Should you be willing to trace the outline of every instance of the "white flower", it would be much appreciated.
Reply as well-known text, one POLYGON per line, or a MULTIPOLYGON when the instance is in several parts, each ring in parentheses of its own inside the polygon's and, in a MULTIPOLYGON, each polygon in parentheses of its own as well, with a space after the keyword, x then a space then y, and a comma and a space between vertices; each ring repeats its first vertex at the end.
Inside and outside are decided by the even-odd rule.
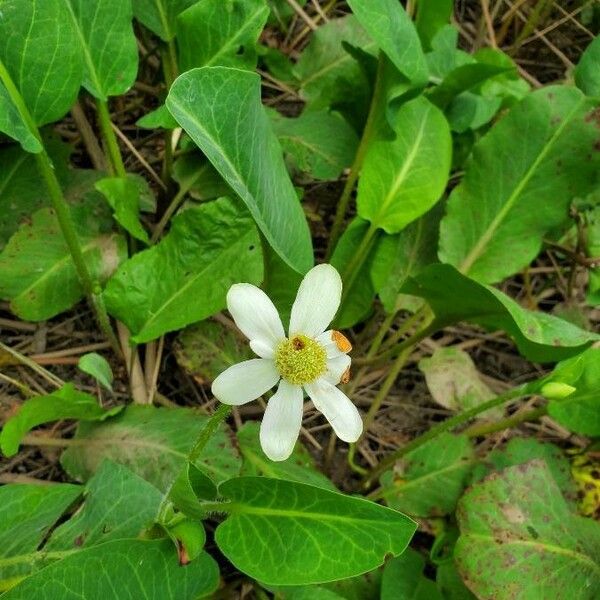
POLYGON ((303 389, 308 394, 315 406, 328 420, 339 438, 347 442, 355 442, 361 436, 363 425, 359 412, 346 395, 335 386, 349 373, 351 344, 340 332, 325 329, 333 319, 341 301, 342 282, 338 272, 329 264, 321 264, 310 270, 301 283, 291 313, 289 334, 287 338, 276 308, 266 294, 254 285, 244 283, 232 285, 227 295, 228 308, 238 327, 249 339, 250 348, 260 357, 236 364, 219 375, 212 384, 212 391, 215 397, 225 404, 240 405, 256 399, 279 383, 277 390, 269 400, 260 429, 260 441, 264 452, 271 460, 282 461, 290 456, 300 431, 303 413, 303 389))

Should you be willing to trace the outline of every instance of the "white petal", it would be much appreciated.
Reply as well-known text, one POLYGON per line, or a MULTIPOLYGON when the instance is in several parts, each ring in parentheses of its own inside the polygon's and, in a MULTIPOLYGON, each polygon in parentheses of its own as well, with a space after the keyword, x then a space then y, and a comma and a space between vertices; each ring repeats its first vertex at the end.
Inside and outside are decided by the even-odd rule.
POLYGON ((213 382, 211 389, 214 396, 223 403, 231 405, 241 405, 257 398, 273 387, 279 381, 280 377, 273 361, 264 359, 252 359, 232 366, 218 376, 213 382))
POLYGON ((269 400, 260 428, 260 444, 267 457, 274 461, 282 461, 287 459, 292 452, 300 431, 303 413, 303 392, 301 387, 289 383, 282 379, 276 392, 269 400))
POLYGON ((350 366, 351 362, 350 356, 343 354, 334 358, 328 359, 327 364, 327 370, 323 377, 328 381, 334 385, 336 385, 340 383, 342 376, 350 366))
POLYGON ((326 350, 327 358, 332 358, 340 356, 344 354, 338 347, 332 336, 333 330, 327 330, 316 337, 316 341, 320 343, 326 350))
POLYGON ((323 378, 322 378, 313 383, 305 385, 305 389, 312 400, 315 406, 326 418, 333 428, 337 436, 344 441, 349 443, 357 441, 361 434, 363 429, 363 422, 357 409, 347 396, 343 392, 323 378))
POLYGON ((266 342, 261 339, 255 339, 250 340, 249 344, 254 353, 263 358, 268 359, 272 359, 275 355, 276 346, 270 343, 266 342))
POLYGON ((264 292, 252 284, 241 283, 232 285, 227 295, 227 306, 236 324, 249 340, 256 341, 261 351, 253 350, 260 356, 264 358, 270 357, 264 352, 264 348, 268 347, 274 350, 278 342, 286 336, 277 310, 272 302, 264 292))
POLYGON ((324 332, 326 328, 333 319, 341 301, 342 283, 340 275, 335 268, 328 264, 321 264, 313 268, 307 273, 302 281, 292 308, 289 332, 290 336, 301 333, 314 338, 324 332))

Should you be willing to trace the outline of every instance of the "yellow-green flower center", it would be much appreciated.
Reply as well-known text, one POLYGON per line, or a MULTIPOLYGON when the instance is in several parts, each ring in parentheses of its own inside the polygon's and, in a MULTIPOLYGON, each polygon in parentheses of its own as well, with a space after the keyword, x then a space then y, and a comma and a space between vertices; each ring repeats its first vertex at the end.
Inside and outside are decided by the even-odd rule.
POLYGON ((277 347, 275 355, 275 365, 282 377, 291 384, 300 385, 312 382, 326 371, 327 358, 325 348, 313 339, 299 333, 288 340, 282 341, 277 347))

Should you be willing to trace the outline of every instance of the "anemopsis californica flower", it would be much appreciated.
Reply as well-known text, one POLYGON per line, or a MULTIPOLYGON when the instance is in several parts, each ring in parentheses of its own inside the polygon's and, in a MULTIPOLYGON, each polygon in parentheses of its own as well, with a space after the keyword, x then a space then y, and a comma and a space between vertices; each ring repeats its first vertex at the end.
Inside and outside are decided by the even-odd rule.
POLYGON ((217 399, 228 405, 241 405, 257 398, 278 384, 277 390, 269 400, 260 429, 260 441, 264 452, 271 460, 282 461, 290 456, 300 431, 303 413, 303 390, 307 393, 315 406, 328 420, 339 438, 347 442, 355 442, 361 436, 363 425, 358 410, 345 394, 335 386, 349 373, 351 344, 340 332, 326 329, 337 312, 341 299, 342 283, 339 274, 332 265, 322 264, 310 270, 301 282, 291 313, 289 334, 287 338, 277 310, 266 294, 254 285, 243 283, 233 285, 227 295, 227 306, 238 327, 249 339, 250 347, 260 358, 245 361, 231 367, 219 375, 212 384, 212 392, 217 399))

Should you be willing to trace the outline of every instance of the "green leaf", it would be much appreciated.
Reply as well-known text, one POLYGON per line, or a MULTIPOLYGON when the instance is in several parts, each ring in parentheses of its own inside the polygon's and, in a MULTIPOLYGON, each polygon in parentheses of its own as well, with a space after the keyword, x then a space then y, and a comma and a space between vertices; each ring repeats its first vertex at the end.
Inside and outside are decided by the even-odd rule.
POLYGON ((310 234, 303 211, 285 167, 281 150, 260 99, 260 77, 253 73, 222 67, 206 67, 190 71, 180 76, 172 86, 166 102, 169 110, 213 164, 230 186, 246 204, 258 226, 276 252, 294 269, 304 274, 313 263, 310 234), (215 106, 223 107, 218 113, 213 110, 215 106))
POLYGON ((257 283, 261 282, 263 269, 258 234, 246 212, 226 197, 213 202, 192 207, 182 212, 172 220, 170 232, 159 244, 134 256, 124 263, 108 283, 104 295, 109 312, 125 323, 133 334, 132 339, 138 344, 158 338, 167 332, 179 329, 212 315, 225 307, 227 290, 234 283, 242 281, 257 283))
POLYGON ((0 130, 19 142, 24 150, 30 153, 38 153, 42 151, 42 145, 37 137, 28 125, 13 103, 3 83, 0 80, 0 130))
MULTIPOLYGON (((271 12, 269 23, 273 22, 278 25, 280 29, 287 32, 289 20, 295 15, 295 12, 291 5, 285 0, 266 0, 271 12)), ((307 0, 297 0, 297 4, 303 8, 306 4, 307 0)))
POLYGON ((126 178, 118 177, 110 177, 99 180, 95 185, 96 190, 104 196, 114 212, 114 218, 123 228, 135 238, 149 245, 149 237, 139 220, 140 202, 141 196, 147 184, 142 178, 133 174, 128 174, 126 178))
MULTIPOLYGON (((206 424, 208 417, 190 409, 178 408, 167 409, 148 406, 131 405, 115 417, 100 423, 80 423, 75 438, 76 442, 62 454, 61 463, 72 478, 85 481, 98 469, 103 460, 107 458, 125 466, 163 491, 169 487, 179 474, 186 462, 188 454, 199 434, 206 424)), ((231 443, 227 429, 223 425, 210 440, 199 459, 193 464, 217 483, 235 476, 239 473, 241 461, 231 443)))
POLYGON ((583 53, 574 71, 575 83, 587 96, 600 97, 600 42, 598 37, 595 37, 583 53))
MULTIPOLYGON (((10 301, 11 310, 22 319, 36 321, 48 319, 70 308, 82 298, 84 293, 67 245, 61 232, 54 210, 49 208, 43 208, 32 215, 31 222, 23 224, 9 241, 0 255, 0 297, 10 301)), ((124 238, 115 233, 109 233, 98 206, 98 197, 92 193, 87 196, 78 208, 74 207, 71 211, 87 265, 93 278, 103 283, 112 273, 126 253, 124 238)))
POLYGON ((428 211, 440 198, 446 186, 451 162, 452 144, 449 127, 443 114, 422 96, 403 105, 395 115, 392 126, 396 136, 392 141, 383 140, 372 143, 367 151, 358 187, 357 204, 358 215, 390 234, 396 233, 428 211))
POLYGON ((333 19, 317 29, 312 36, 310 43, 302 53, 293 71, 300 84, 301 96, 307 101, 309 110, 324 109, 341 105, 354 104, 363 108, 366 115, 370 98, 368 78, 358 62, 346 51, 344 44, 355 46, 372 55, 376 54, 376 44, 352 14, 339 19, 333 19))
POLYGON ((288 163, 294 171, 305 173, 314 179, 331 180, 337 179, 343 170, 352 164, 358 144, 358 138, 353 128, 337 113, 332 113, 325 111, 315 111, 303 112, 298 118, 286 118, 273 110, 269 112, 272 120, 275 132, 281 144, 288 163))
MULTIPOLYGON (((376 251, 374 246, 361 266, 350 289, 344 291, 344 299, 334 321, 335 327, 339 329, 345 329, 353 326, 367 317, 372 309, 375 293, 369 274, 370 270, 375 263, 376 251)), ((359 248, 369 228, 369 224, 357 216, 350 224, 339 239, 330 262, 340 273, 344 279, 348 267, 359 248)))
POLYGON ((224 66, 253 70, 256 66, 257 56, 255 46, 267 20, 269 9, 263 0, 202 0, 181 13, 177 20, 177 37, 180 67, 182 72, 198 67, 209 66, 224 66), (203 40, 200 45, 197 40, 203 40))
POLYGON ((598 393, 600 386, 600 348, 590 348, 581 354, 557 365, 554 372, 548 377, 548 382, 558 382, 575 387, 575 391, 563 399, 551 399, 548 406, 548 413, 559 423, 570 430, 583 435, 600 436, 600 397, 598 393))
POLYGON ((46 395, 36 396, 25 401, 21 406, 18 412, 5 423, 0 434, 0 447, 5 456, 12 456, 17 453, 21 441, 25 434, 35 427, 42 424, 63 419, 76 419, 88 421, 102 420, 119 412, 122 407, 116 407, 107 411, 102 408, 95 397, 76 390, 72 383, 67 383, 57 391, 46 395))
POLYGON ((132 0, 133 10, 134 16, 146 27, 161 38, 164 41, 170 41, 175 37, 176 31, 176 17, 183 11, 197 2, 197 0, 132 0))
MULTIPOLYGON (((434 36, 431 41, 431 51, 426 54, 426 58, 429 69, 430 79, 438 84, 455 69, 462 65, 476 62, 472 55, 456 48, 457 46, 459 33, 456 27, 452 25, 445 25, 434 36)), ((426 2, 426 4, 431 4, 431 2, 426 2)))
POLYGON ((178 127, 178 123, 173 117, 165 105, 162 105, 146 114, 135 123, 138 127, 150 129, 160 128, 167 129, 174 129, 178 127))
MULTIPOLYGON (((61 484, 46 486, 17 484, 0 486, 0 593, 15 583, 35 566, 32 556, 48 534, 54 524, 81 495, 83 487, 67 484, 61 484), (25 557, 22 561, 17 560, 19 556, 25 557)), ((43 563, 43 556, 39 559, 43 563)))
POLYGON ((210 478, 191 463, 185 462, 180 472, 167 490, 166 497, 178 511, 180 511, 188 517, 195 519, 204 519, 207 515, 206 511, 202 506, 199 500, 214 500, 217 496, 217 488, 210 478))
POLYGON ((74 598, 85 600, 96 600, 100 598, 143 598, 147 600, 193 600, 210 595, 217 589, 219 582, 218 564, 206 553, 182 569, 172 544, 169 540, 143 540, 127 539, 113 541, 73 553, 33 575, 4 595, 3 600, 21 600, 26 597, 38 600, 52 600, 74 598))
POLYGON ((86 0, 69 0, 64 3, 70 14, 80 44, 78 50, 82 55, 85 63, 83 82, 84 87, 95 97, 105 101, 110 96, 123 95, 133 84, 137 75, 138 63, 138 53, 136 40, 132 25, 132 9, 130 0, 97 0, 93 2, 86 0))
POLYGON ((543 236, 566 220, 568 206, 573 197, 586 195, 596 184, 600 153, 595 148, 599 134, 593 121, 594 103, 575 88, 554 86, 532 93, 519 103, 477 143, 461 184, 453 190, 448 203, 447 214, 441 223, 440 259, 455 266, 475 279, 487 283, 496 282, 524 268, 540 251, 543 236))
MULTIPOLYGON (((10 237, 28 217, 38 209, 49 203, 48 193, 42 178, 38 173, 36 160, 34 156, 15 145, 9 145, 0 149, 0 251, 4 246, 10 237)), ((67 165, 71 147, 53 138, 45 138, 45 144, 46 150, 51 156, 57 178, 63 183, 67 170, 67 165)), ((0 120, 2 114, 0 109, 0 120)))
POLYGON ((261 449, 259 438, 260 423, 248 421, 237 431, 237 438, 240 452, 244 460, 241 474, 249 476, 261 475, 267 477, 308 484, 325 489, 336 490, 332 482, 324 475, 316 469, 314 462, 306 448, 298 441, 291 456, 284 461, 275 462, 268 459, 261 449))
POLYGON ((573 505, 576 498, 576 489, 571 472, 570 462, 560 448, 550 443, 544 443, 532 438, 512 438, 504 449, 494 449, 477 468, 476 475, 489 473, 491 468, 497 471, 513 466, 523 464, 534 459, 539 459, 544 461, 566 500, 573 505))
MULTIPOLYGON (((1 5, 2 15, 0 22, 0 62, 4 64, 34 123, 39 126, 58 120, 70 109, 76 98, 82 80, 83 62, 79 42, 65 0, 45 0, 41 2, 24 2, 20 0, 3 0, 1 5)), ((40 151, 41 147, 34 149, 30 143, 24 148, 31 151, 40 151)), ((22 119, 25 113, 17 107, 22 119)), ((5 91, 0 96, 5 96, 5 91)))
POLYGON ((215 537, 219 548, 234 565, 244 573, 267 584, 278 585, 301 585, 347 578, 372 570, 382 564, 388 555, 398 556, 405 550, 416 528, 416 524, 406 516, 361 498, 351 497, 308 485, 275 479, 246 477, 229 480, 219 487, 219 493, 229 501, 227 519, 217 527, 215 537))
POLYGON ((417 12, 415 25, 423 46, 426 50, 430 50, 432 41, 440 30, 449 23, 454 11, 454 4, 453 0, 417 0, 417 12))
POLYGON ((443 205, 439 203, 422 217, 409 225, 396 235, 382 235, 376 248, 370 272, 372 282, 386 311, 390 313, 396 310, 401 288, 409 277, 415 276, 428 265, 438 261, 436 256, 439 224, 440 219, 443 213, 443 205))
POLYGON ((255 357, 246 339, 230 329, 217 322, 206 320, 186 328, 178 335, 175 347, 175 354, 178 362, 198 383, 205 384, 212 382, 218 375, 232 365, 255 357))
POLYGON ((382 580, 381 600, 442 600, 442 596, 433 581, 425 577, 423 573, 425 561, 421 554, 409 548, 404 554, 388 562, 385 567, 382 580))
MULTIPOLYGON (((418 364, 419 369, 424 375, 429 391, 436 402, 447 409, 455 411, 464 411, 479 405, 496 396, 482 380, 473 361, 467 352, 455 347, 436 348, 431 357, 422 359, 418 364)), ((497 419, 503 417, 503 411, 500 407, 485 413, 484 418, 497 419)))
POLYGON ((189 189, 188 193, 190 197, 196 200, 210 200, 225 196, 232 197, 234 193, 221 176, 199 151, 191 151, 184 154, 175 161, 173 167, 173 178, 179 184, 181 188, 189 189))
POLYGON ((178 549, 180 565, 185 566, 190 562, 201 556, 204 545, 206 541, 206 533, 202 523, 192 519, 183 519, 172 525, 167 528, 168 535, 174 542, 178 549))
POLYGON ((470 440, 465 436, 443 433, 434 439, 409 453, 395 466, 394 471, 388 471, 381 477, 382 491, 387 504, 391 507, 417 517, 442 516, 453 512, 457 502, 466 486, 475 461, 475 455, 470 440))
POLYGON ((107 389, 112 391, 113 374, 110 365, 106 359, 100 355, 94 352, 82 355, 78 362, 78 368, 82 371, 90 375, 107 389))
POLYGON ((436 579, 437 586, 444 600, 477 600, 475 596, 468 589, 462 579, 456 567, 454 560, 449 560, 437 566, 436 579))
POLYGON ((513 339, 522 354, 530 360, 538 362, 546 362, 560 360, 580 353, 595 340, 600 339, 596 334, 582 330, 568 322, 546 313, 530 311, 521 307, 518 303, 495 288, 481 284, 461 274, 453 266, 437 264, 429 266, 402 288, 403 292, 424 298, 430 305, 435 314, 437 327, 441 327, 462 321, 469 321, 480 325, 489 330, 503 330, 513 339))
POLYGON ((428 75, 428 71, 420 40, 414 25, 400 3, 394 0, 348 0, 348 4, 360 23, 377 43, 379 47, 388 57, 399 71, 409 79, 416 86, 426 85, 428 75))
POLYGON ((86 485, 84 493, 85 500, 82 507, 67 521, 57 527, 44 547, 43 551, 71 550, 77 548, 85 548, 106 542, 126 538, 137 538, 152 525, 162 500, 163 494, 149 483, 124 467, 106 459, 86 485))
POLYGON ((600 554, 600 524, 571 513, 547 466, 541 461, 535 460, 523 465, 508 468, 471 487, 459 503, 457 514, 461 535, 456 545, 455 556, 460 571, 472 591, 479 597, 501 600, 512 598, 576 598, 580 600, 594 600, 600 593, 600 569, 597 558, 600 554))

